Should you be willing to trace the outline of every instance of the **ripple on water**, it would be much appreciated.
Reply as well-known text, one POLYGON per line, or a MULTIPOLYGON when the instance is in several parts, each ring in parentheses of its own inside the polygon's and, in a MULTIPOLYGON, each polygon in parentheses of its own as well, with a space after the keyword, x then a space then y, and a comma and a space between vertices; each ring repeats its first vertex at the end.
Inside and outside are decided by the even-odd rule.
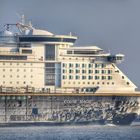
POLYGON ((139 140, 140 138, 140 126, 108 126, 92 125, 89 125, 85 126, 57 126, 49 127, 51 126, 37 127, 38 126, 32 127, 0 127, 0 140, 43 140, 121 140, 119 139, 128 140, 139 140))

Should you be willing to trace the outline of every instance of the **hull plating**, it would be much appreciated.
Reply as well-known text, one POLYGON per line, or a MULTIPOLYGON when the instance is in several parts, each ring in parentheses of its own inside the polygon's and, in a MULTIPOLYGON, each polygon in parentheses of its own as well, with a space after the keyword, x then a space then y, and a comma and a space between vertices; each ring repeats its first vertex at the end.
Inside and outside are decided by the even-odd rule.
POLYGON ((54 96, 1 96, 0 99, 0 123, 13 123, 46 124, 70 124, 75 123, 80 124, 97 123, 102 124, 111 123, 119 125, 126 125, 131 124, 132 121, 136 118, 138 109, 139 108, 138 97, 107 97, 85 96, 81 97, 79 96, 60 96, 62 97, 54 96))

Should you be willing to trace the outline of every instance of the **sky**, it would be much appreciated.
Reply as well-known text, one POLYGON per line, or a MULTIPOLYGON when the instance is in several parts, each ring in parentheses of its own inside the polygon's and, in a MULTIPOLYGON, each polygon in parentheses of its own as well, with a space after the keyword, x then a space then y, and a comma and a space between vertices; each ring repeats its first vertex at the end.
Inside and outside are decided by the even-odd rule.
POLYGON ((71 31, 73 35, 79 36, 75 46, 85 46, 94 45, 98 46, 106 51, 114 54, 119 53, 123 53, 125 56, 125 61, 117 66, 130 78, 131 82, 132 81, 140 88, 140 0, 0 0, 0 27, 6 23, 14 23, 20 21, 19 15, 24 14, 27 20, 31 20, 33 25, 38 28, 45 29, 55 34, 69 34, 71 31))

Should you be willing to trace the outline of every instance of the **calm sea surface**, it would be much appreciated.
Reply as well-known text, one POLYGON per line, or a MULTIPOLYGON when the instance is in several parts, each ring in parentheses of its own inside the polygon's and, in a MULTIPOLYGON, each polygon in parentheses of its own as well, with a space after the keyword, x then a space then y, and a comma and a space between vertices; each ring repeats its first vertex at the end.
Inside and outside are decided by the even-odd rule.
POLYGON ((88 125, 86 126, 56 126, 49 127, 51 126, 36 127, 38 126, 32 127, 0 127, 0 140, 140 140, 140 126, 108 126, 92 125, 88 125))

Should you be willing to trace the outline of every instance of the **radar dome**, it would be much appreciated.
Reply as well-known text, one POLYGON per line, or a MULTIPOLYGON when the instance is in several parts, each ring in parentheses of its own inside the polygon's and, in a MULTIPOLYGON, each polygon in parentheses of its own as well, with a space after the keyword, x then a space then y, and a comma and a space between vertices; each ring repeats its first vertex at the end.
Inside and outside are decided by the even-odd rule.
POLYGON ((12 32, 5 30, 3 33, 4 36, 12 36, 14 34, 12 32))

